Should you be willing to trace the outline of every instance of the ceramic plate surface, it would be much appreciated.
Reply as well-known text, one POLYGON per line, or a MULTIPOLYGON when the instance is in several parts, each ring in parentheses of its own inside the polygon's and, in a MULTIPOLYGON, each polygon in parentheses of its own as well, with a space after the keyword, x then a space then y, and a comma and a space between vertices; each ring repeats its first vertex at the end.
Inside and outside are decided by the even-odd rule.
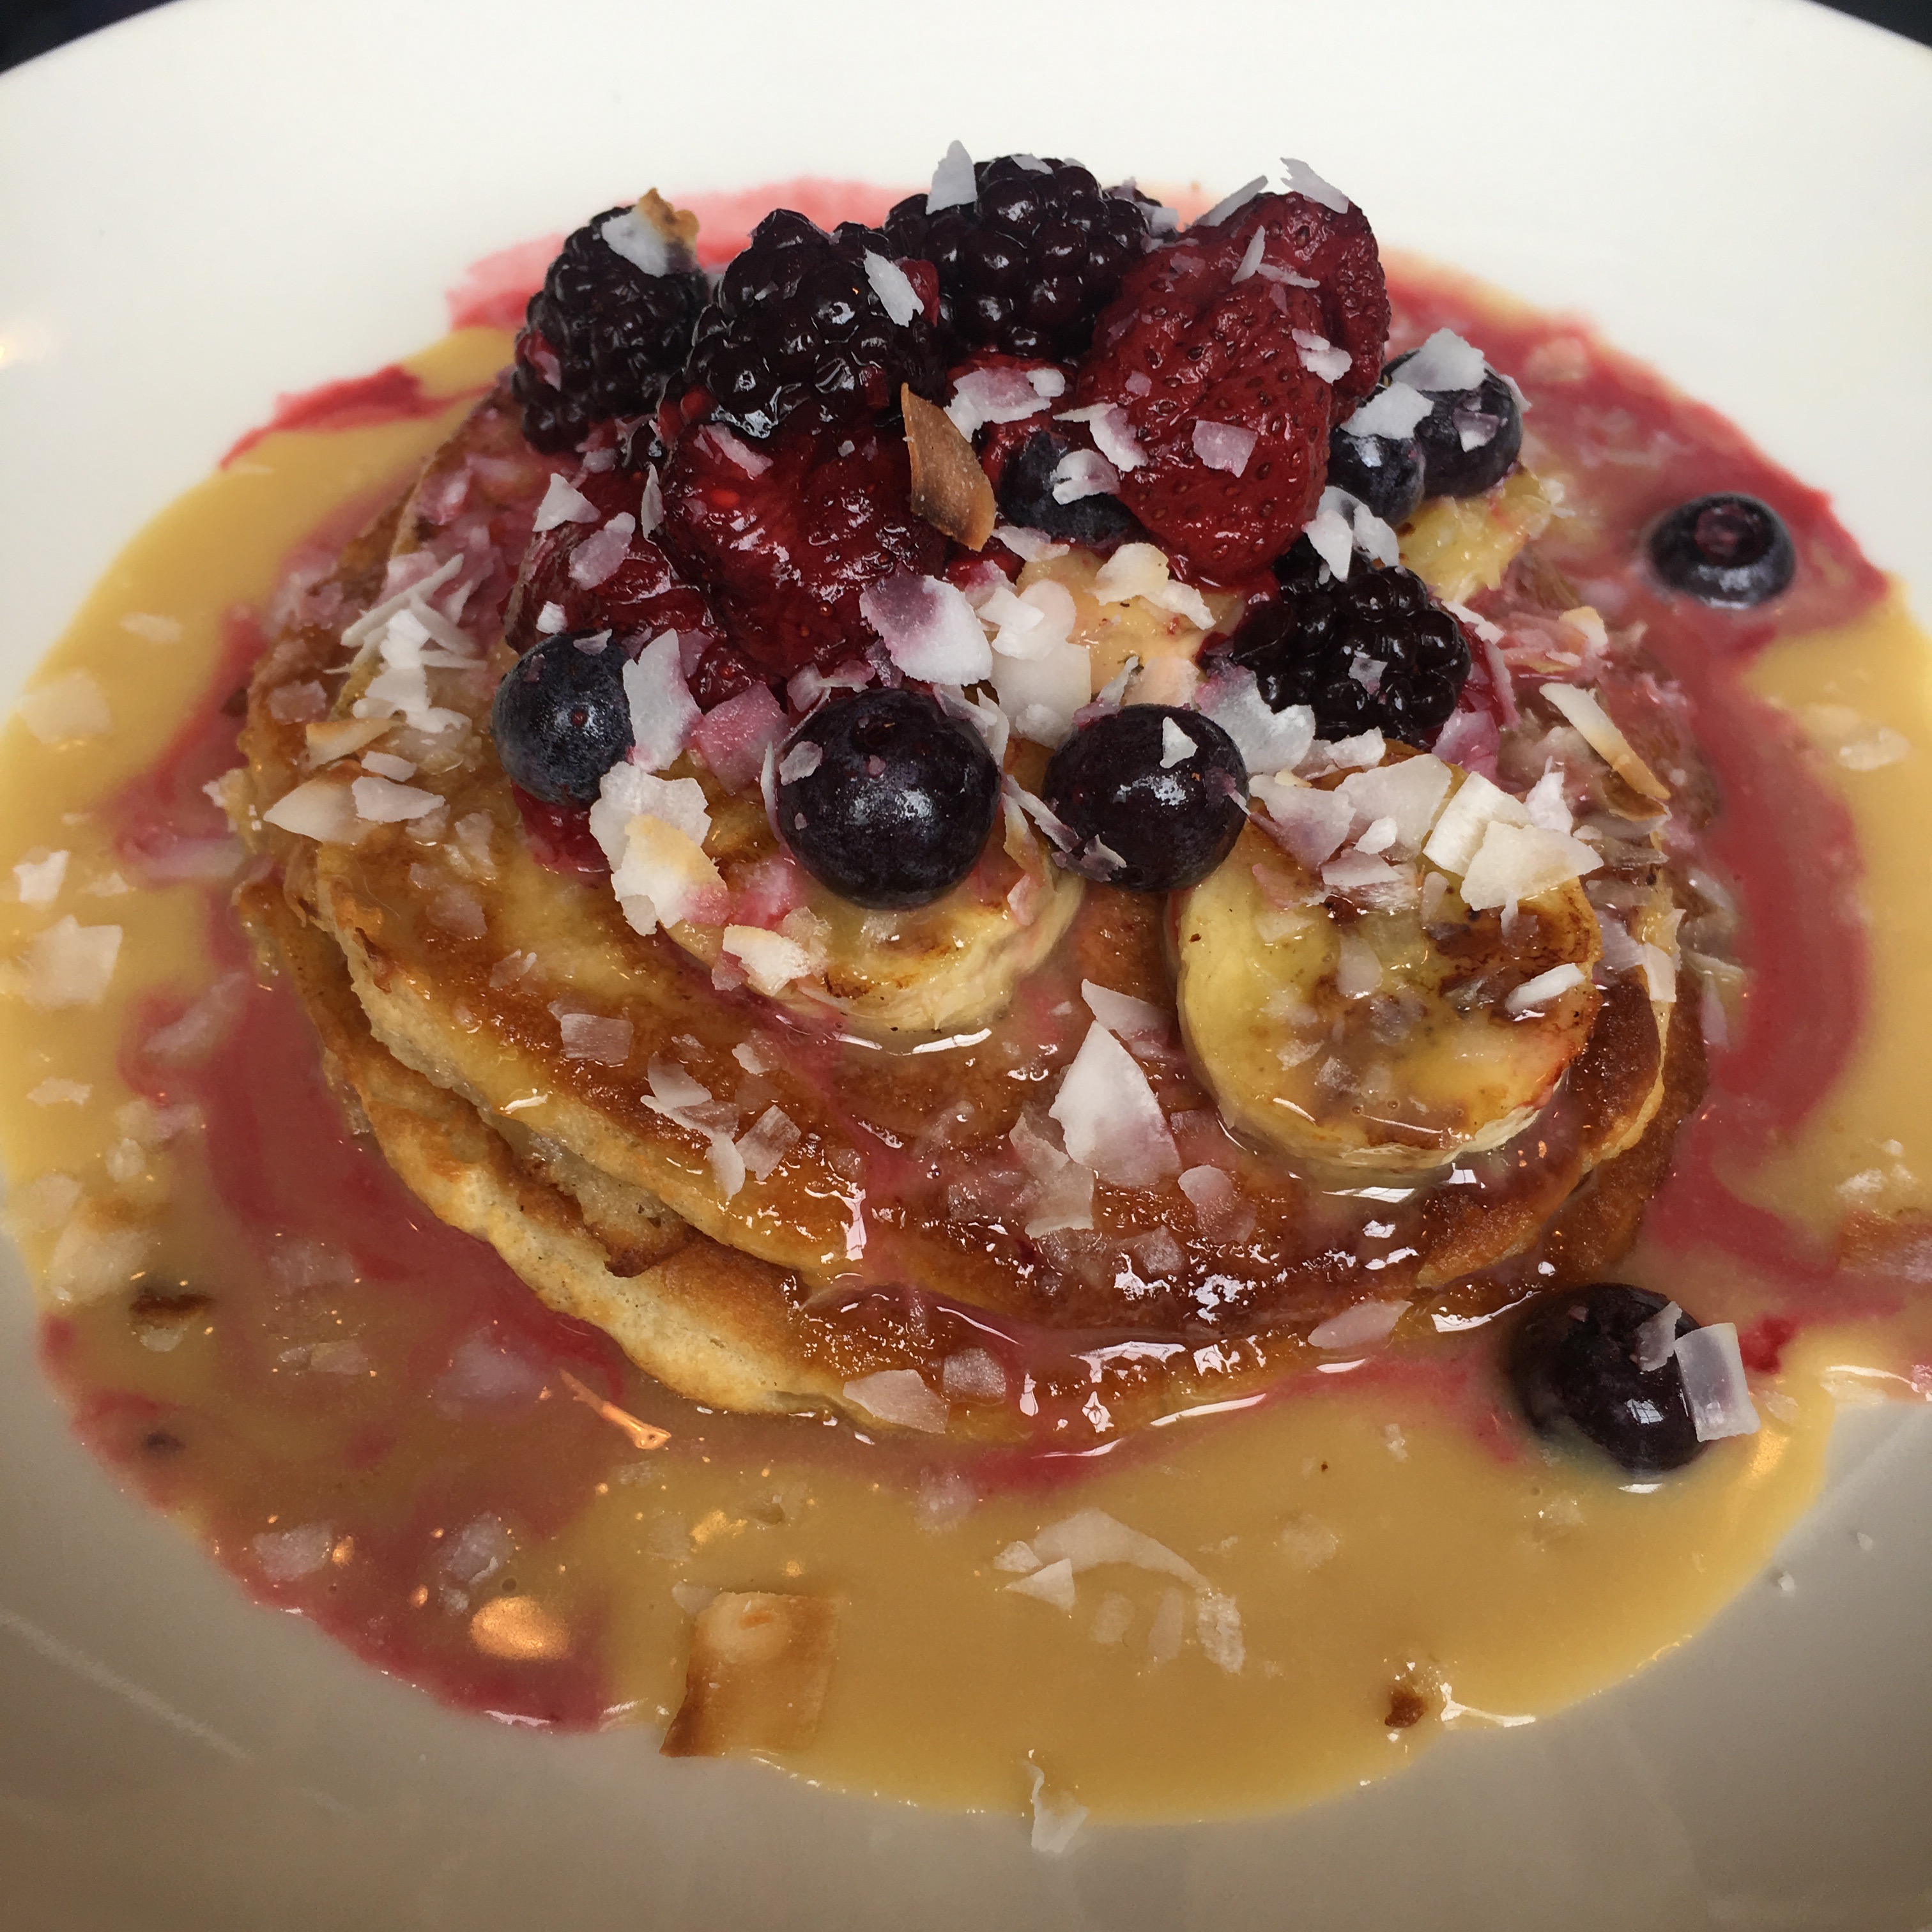
MULTIPOLYGON (((1102 174, 1228 189, 1293 152, 1345 187, 1389 244, 1430 254, 1548 306, 1580 310, 1834 497, 1847 524, 1932 620, 1932 55, 1798 0, 1263 5, 709 5, 513 0, 181 1, 0 79, 0 701, 8 701, 120 544, 287 392, 377 367, 442 332, 445 291, 478 256, 573 223, 649 182, 687 191, 816 175, 918 182, 946 145, 1078 154, 1102 174)), ((929 1815, 822 1793, 746 1765, 664 1764, 638 1735, 551 1738, 456 1717, 368 1670, 304 1623, 256 1608, 180 1534, 116 1492, 74 1443, 32 1366, 31 1305, 16 1264, 0 1280, 0 1925, 22 1928, 813 1927, 1545 1928, 1919 1928, 1932 1921, 1932 1415, 1858 1413, 1840 1421, 1830 1494, 1780 1552, 1795 1589, 1754 1587, 1700 1636, 1619 1688, 1528 1730, 1450 1736, 1402 1777, 1272 1821, 1176 1829, 1088 1830, 1065 1859, 1036 1859, 1014 1821, 929 1815)))

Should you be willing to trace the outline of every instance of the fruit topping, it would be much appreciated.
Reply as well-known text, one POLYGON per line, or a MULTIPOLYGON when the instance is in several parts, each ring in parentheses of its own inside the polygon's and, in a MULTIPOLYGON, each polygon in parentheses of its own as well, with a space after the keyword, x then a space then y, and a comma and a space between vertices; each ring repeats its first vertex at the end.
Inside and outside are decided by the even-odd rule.
POLYGON ((1419 347, 1390 361, 1384 373, 1391 386, 1418 392, 1431 404, 1413 429, 1423 452, 1426 494, 1460 497, 1481 494, 1502 479, 1518 459, 1522 433, 1521 400, 1511 384, 1483 359, 1480 352, 1444 328, 1419 347))
POLYGON ((1796 566, 1796 549, 1788 530, 1775 512, 1757 498, 1734 493, 1720 493, 1696 498, 1670 511, 1653 529, 1648 540, 1650 559, 1664 582, 1714 607, 1748 608, 1778 596, 1790 585, 1796 566))
POLYGON ((602 776, 630 748, 634 735, 623 681, 626 655, 606 632, 562 632, 543 639, 510 668, 497 687, 492 706, 492 726, 500 761, 512 782, 547 804, 589 804, 597 798, 602 776))
POLYGON ((902 688, 866 691, 828 701, 806 719, 785 742, 777 764, 776 827, 803 866, 835 894, 866 908, 890 910, 921 905, 940 896, 973 870, 995 820, 1000 794, 1000 772, 978 734, 949 718, 931 698, 902 688))
POLYGON ((1454 710, 1472 661, 1458 620, 1434 602, 1422 580, 1400 566, 1378 567, 1358 559, 1346 580, 1336 579, 1306 542, 1297 544, 1276 567, 1281 597, 1254 612, 1236 632, 1230 648, 1234 661, 1252 670, 1262 698, 1276 712, 1297 704, 1312 707, 1320 736, 1338 740, 1378 728, 1390 737, 1425 748, 1454 710))
POLYGON ((1046 430, 1033 430, 1007 458, 1000 475, 996 496, 1001 518, 1006 524, 1096 549, 1108 549, 1141 533, 1137 520, 1118 496, 1104 489, 1088 489, 1068 461, 1078 451, 1095 454, 1069 436, 1046 430))
POLYGON ((1375 382, 1389 311, 1373 236, 1363 218, 1291 194, 1258 196, 1214 228, 1199 224, 1130 268, 1081 370, 1076 400, 1100 452, 1119 472, 1121 499, 1168 550, 1208 574, 1228 577, 1264 566, 1282 551, 1316 513, 1336 400, 1365 394, 1375 382))
POLYGON ((1213 872, 1232 849, 1246 820, 1246 766, 1228 732, 1198 712, 1154 704, 1134 704, 1090 721, 1054 754, 1042 785, 1044 801, 1072 835, 1076 843, 1060 862, 1092 878, 1133 890, 1164 892, 1193 885, 1213 872))
POLYGON ((972 197, 934 208, 932 200, 948 193, 944 164, 934 194, 909 196, 889 213, 884 226, 898 254, 929 260, 939 272, 940 325, 953 357, 986 347, 1018 356, 1072 360, 1088 346, 1096 316, 1118 292, 1124 273, 1140 257, 1148 232, 1150 204, 1124 191, 1102 191, 1094 176, 1076 162, 1005 155, 974 166, 972 197))
POLYGON ((689 244, 696 228, 651 194, 634 208, 611 208, 570 235, 527 307, 526 326, 518 338, 512 385, 527 441, 541 450, 561 450, 580 443, 594 421, 644 414, 655 407, 668 377, 683 368, 706 289, 689 244))
POLYGON ((907 446, 899 437, 861 428, 845 436, 799 421, 763 444, 752 445, 716 424, 706 424, 682 436, 663 481, 664 518, 657 538, 686 578, 706 586, 712 607, 741 656, 765 676, 787 677, 811 664, 826 670, 862 652, 867 632, 859 604, 866 588, 900 573, 934 576, 944 568, 947 538, 912 509, 907 446))
POLYGON ((765 217, 725 272, 715 298, 698 319, 688 376, 710 394, 718 418, 759 440, 771 436, 795 412, 808 411, 808 427, 854 428, 896 409, 902 384, 929 400, 944 401, 945 390, 936 334, 928 317, 921 281, 930 284, 930 265, 899 262, 898 247, 883 233, 846 222, 829 236, 802 214, 781 208, 765 217))
POLYGON ((982 550, 992 533, 997 518, 993 489, 970 442, 944 411, 916 396, 908 388, 901 395, 910 466, 910 500, 914 512, 970 550, 982 550))
POLYGON ((1532 1425, 1546 1436, 1580 1434, 1634 1477, 1652 1478, 1690 1462, 1702 1448, 1674 1345, 1678 1337, 1697 1330, 1699 1324, 1681 1312, 1660 1328, 1658 1319, 1670 1305, 1660 1294, 1611 1282, 1552 1297, 1537 1304, 1515 1329, 1509 1348, 1508 1374, 1519 1402, 1532 1425))

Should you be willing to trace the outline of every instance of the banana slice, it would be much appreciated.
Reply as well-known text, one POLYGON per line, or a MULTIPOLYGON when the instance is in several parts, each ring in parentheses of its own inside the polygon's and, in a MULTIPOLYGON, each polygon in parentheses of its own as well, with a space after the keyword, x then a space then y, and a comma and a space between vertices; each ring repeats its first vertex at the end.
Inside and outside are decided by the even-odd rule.
MULTIPOLYGON (((1044 962, 1070 926, 1084 890, 1078 876, 1051 863, 1044 845, 1016 806, 1007 810, 1004 831, 972 874, 950 892, 926 905, 902 910, 866 910, 806 880, 804 902, 771 926, 676 925, 665 928, 676 942, 712 968, 726 961, 744 973, 753 988, 802 1016, 836 1016, 854 1030, 886 1045, 904 1045, 971 1030, 989 1022, 1008 1005, 1018 983, 1044 962)), ((742 796, 715 798, 704 850, 736 895, 756 892, 791 863, 781 856, 759 800, 742 796)))
POLYGON ((1600 946, 1596 916, 1574 878, 1522 900, 1511 918, 1497 909, 1472 912, 1448 872, 1423 868, 1420 883, 1346 894, 1332 864, 1328 883, 1250 824, 1227 861, 1204 884, 1177 898, 1174 935, 1178 1008, 1187 1048, 1228 1123, 1305 1168, 1403 1177, 1438 1168, 1457 1156, 1501 1146, 1532 1122, 1588 1040, 1600 998, 1589 976, 1600 946))

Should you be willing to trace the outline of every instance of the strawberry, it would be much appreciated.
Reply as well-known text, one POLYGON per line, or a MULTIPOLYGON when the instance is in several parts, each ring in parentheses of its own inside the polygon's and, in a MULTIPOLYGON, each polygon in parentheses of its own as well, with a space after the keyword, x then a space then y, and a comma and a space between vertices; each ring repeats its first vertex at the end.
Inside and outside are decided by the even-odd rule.
POLYGON ((825 668, 862 653, 870 633, 859 612, 860 596, 868 586, 901 572, 937 575, 946 564, 947 539, 912 512, 906 446, 897 435, 867 428, 823 431, 800 423, 754 446, 711 424, 686 432, 664 476, 664 521, 658 536, 665 550, 686 574, 706 584, 730 641, 761 677, 787 676, 811 664, 825 668))
POLYGON ((1175 557, 1201 574, 1226 580, 1260 568, 1283 552, 1314 514, 1325 476, 1326 451, 1338 396, 1351 400, 1374 387, 1389 313, 1373 236, 1356 210, 1342 215, 1295 194, 1258 197, 1216 230, 1191 232, 1137 263, 1101 321, 1076 384, 1076 405, 1113 404, 1146 460, 1123 471, 1120 496, 1175 557), (1238 472, 1208 465, 1195 446, 1197 423, 1250 433, 1255 440, 1238 472), (1332 384, 1306 365, 1323 341, 1348 352, 1348 368, 1332 384), (1266 232, 1259 266, 1237 280, 1256 230, 1266 232), (1264 272, 1268 268, 1318 281, 1312 290, 1264 272))

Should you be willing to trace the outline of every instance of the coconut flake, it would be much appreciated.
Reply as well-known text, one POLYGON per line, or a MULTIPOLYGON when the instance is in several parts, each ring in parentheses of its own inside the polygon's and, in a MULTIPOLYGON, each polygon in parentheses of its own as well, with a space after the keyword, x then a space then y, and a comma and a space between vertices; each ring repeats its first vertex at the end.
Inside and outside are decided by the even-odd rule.
MULTIPOLYGON (((1048 480, 1054 501, 1064 505, 1097 494, 1118 494, 1120 482, 1119 472, 1097 451, 1078 448, 1071 449, 1058 461, 1048 480)), ((1064 545, 1055 554, 1064 554, 1064 545)))
POLYGON ((1195 226, 1216 228, 1267 188, 1267 176, 1258 176, 1227 196, 1196 219, 1195 226))
MULTIPOLYGON (((1352 928, 1342 931, 1338 939, 1338 962, 1335 975, 1336 989, 1346 999, 1363 998, 1378 990, 1383 982, 1383 969, 1380 958, 1368 941, 1352 928)), ((1341 884, 1339 878, 1331 882, 1327 874, 1331 868, 1324 868, 1324 883, 1341 884)), ((1377 875, 1372 882, 1378 884, 1383 883, 1377 875)))
POLYGON ((1268 776, 1256 778, 1252 790, 1265 808, 1263 829, 1310 871, 1317 870, 1336 852, 1348 834, 1354 814, 1350 802, 1337 790, 1322 789, 1295 782, 1285 784, 1268 776))
POLYGON ((419 818, 443 803, 440 794, 378 776, 356 778, 350 788, 356 817, 372 823, 405 822, 419 818))
POLYGON ((1631 1358, 1640 1371, 1648 1374, 1663 1368, 1672 1358, 1676 1348, 1677 1323, 1684 1312, 1672 1300, 1638 1327, 1631 1358))
POLYGON ((845 1382, 842 1392, 846 1400, 881 1420, 928 1433, 944 1433, 947 1422, 947 1406, 914 1370, 886 1370, 845 1382))
POLYGON ((676 760, 701 718, 686 679, 677 633, 668 631, 652 641, 635 659, 626 664, 621 675, 629 710, 634 741, 629 761, 647 772, 658 772, 676 760))
POLYGON ((598 522, 600 514, 595 504, 572 485, 561 473, 553 473, 536 512, 532 526, 533 533, 541 535, 566 523, 587 524, 598 522))
POLYGON ((1498 908, 1510 902, 1532 898, 1600 868, 1602 856, 1579 840, 1528 826, 1514 824, 1497 818, 1487 825, 1482 842, 1463 877, 1461 894, 1472 911, 1498 908))
POLYGON ((966 686, 989 677, 994 668, 991 648, 972 605, 956 585, 930 577, 901 573, 866 589, 860 599, 861 612, 883 640, 892 662, 905 676, 926 681, 966 686))
POLYGON ((946 1356, 942 1365, 942 1388, 949 1398, 1002 1400, 1009 1390, 1006 1370, 996 1357, 984 1348, 972 1347, 946 1356))
POLYGON ((691 251, 669 220, 672 213, 653 193, 634 207, 609 218, 598 226, 598 233, 606 245, 647 276, 657 277, 688 271, 692 265, 691 251))
POLYGON ((1042 1528, 1030 1541, 1030 1550, 1043 1564, 1065 1561, 1074 1575, 1103 1564, 1125 1564, 1177 1578, 1198 1591, 1207 1589, 1207 1580, 1175 1551, 1096 1508, 1088 1508, 1042 1528))
POLYGON ((571 555, 568 568, 572 580, 582 588, 592 589, 604 583, 622 566, 628 554, 631 538, 637 528, 637 519, 628 512, 615 514, 604 526, 578 546, 571 555))
POLYGON ((1761 1423, 1750 1394, 1735 1324, 1707 1324, 1677 1339, 1675 1351, 1698 1440, 1707 1442, 1758 1432, 1761 1423))
POLYGON ((1303 532, 1310 545, 1337 580, 1346 581, 1351 568, 1354 544, 1352 526, 1337 509, 1323 507, 1310 522, 1303 532))
POLYGON ((1432 396, 1463 393, 1480 388, 1487 367, 1481 352, 1446 326, 1436 330, 1397 372, 1400 382, 1432 396))
POLYGON ((906 326, 924 311, 921 298, 905 272, 896 262, 869 250, 862 254, 862 263, 868 281, 889 317, 896 326, 906 326))
POLYGON ((124 614, 119 620, 120 628, 151 644, 166 644, 178 641, 184 631, 180 620, 160 614, 134 612, 124 614))
POLYGON ((1064 392, 1065 379, 1057 370, 1023 370, 1004 367, 969 369, 958 380, 945 411, 962 435, 969 440, 987 423, 1002 424, 1024 419, 1046 410, 1051 398, 1064 392), (1052 376, 1058 380, 1049 388, 1033 379, 1052 376))
POLYGON ((1658 1004, 1675 1004, 1676 968, 1671 955, 1654 944, 1639 941, 1616 920, 1599 914, 1603 964, 1610 971, 1619 973, 1640 968, 1644 973, 1649 997, 1658 1004))
POLYGON ((1119 472, 1127 472, 1143 466, 1148 460, 1124 408, 1118 404, 1104 402, 1057 413, 1056 420, 1087 424, 1098 450, 1119 472))
POLYGON ((1178 1173, 1180 1163, 1170 1130, 1144 1074, 1131 1054, 1106 1027, 1096 1021, 1065 1074, 1049 1113, 1063 1127, 1068 1155, 1113 1185, 1124 1187, 1150 1187, 1178 1173))
POLYGON ((1045 1565, 1004 1586, 1005 1591, 1039 1599, 1070 1614, 1077 1600, 1072 1565, 1064 1558, 1045 1565))
POLYGON ((1326 1351, 1352 1350, 1376 1345, 1388 1337, 1410 1304, 1407 1300, 1366 1300, 1355 1304, 1312 1328, 1307 1338, 1311 1346, 1326 1351))
POLYGON ((1426 754, 1348 774, 1334 790, 1349 806, 1351 830, 1358 835, 1359 848, 1365 851, 1382 850, 1408 856, 1422 847, 1436 820, 1454 774, 1439 758, 1426 754), (1366 829, 1385 820, 1390 824, 1388 841, 1372 847, 1366 840, 1366 829))
POLYGON ((44 744, 52 746, 102 735, 111 729, 112 717, 106 698, 95 679, 86 670, 77 670, 50 680, 23 694, 18 701, 18 714, 34 736, 44 744))
POLYGON ((1334 345, 1317 333, 1295 328, 1291 333, 1302 367, 1319 379, 1332 385, 1347 374, 1353 359, 1348 352, 1334 345))
POLYGON ((1112 1033, 1131 1037, 1157 1040, 1168 1031, 1168 1017, 1160 1006, 1085 980, 1081 985, 1082 998, 1096 1020, 1112 1033))
POLYGON ((1466 772, 1459 788, 1440 814, 1424 848, 1424 856, 1444 872, 1458 876, 1466 873, 1484 842, 1490 824, 1497 822, 1526 826, 1530 823, 1528 811, 1520 800, 1476 772, 1466 772))
POLYGON ((978 195, 974 161, 962 143, 956 140, 949 145, 933 173, 926 203, 926 212, 930 215, 947 208, 974 205, 978 195))
POLYGON ((40 908, 56 903, 64 883, 70 856, 68 850, 55 850, 39 860, 23 860, 14 866, 18 898, 22 904, 40 908))
POLYGON ((260 1533, 253 1538, 251 1547, 264 1578, 272 1584, 291 1583, 322 1568, 331 1556, 336 1540, 328 1525, 318 1522, 260 1533))
POLYGON ((1571 962, 1553 968, 1515 988, 1506 996, 1504 1003, 1505 1011, 1518 1016, 1542 1008, 1564 992, 1586 982, 1587 976, 1581 966, 1571 962))
POLYGON ((1396 441, 1407 440, 1433 407, 1432 400, 1409 384, 1406 368, 1402 375, 1361 404, 1340 427, 1346 434, 1358 439, 1382 437, 1396 441))
POLYGON ((1036 1765, 1029 1766, 1032 1814, 1030 1844, 1035 1853, 1055 1856, 1065 1852, 1088 1814, 1088 1810, 1067 1794, 1048 1792, 1044 1772, 1036 1765))
POLYGON ((716 422, 706 424, 699 433, 700 440, 708 441, 710 446, 748 478, 754 480, 765 474, 772 467, 772 459, 759 452, 730 430, 716 422))
POLYGON ((1232 279, 1234 284, 1238 284, 1250 278, 1262 265, 1268 232, 1264 225, 1258 223, 1232 279))
MULTIPOLYGON (((1192 443, 1196 454, 1206 467, 1239 477, 1243 475, 1258 440, 1256 432, 1238 425, 1197 419, 1192 430, 1192 443)), ((1257 239, 1264 232, 1257 230, 1257 239)))
POLYGON ((1301 160, 1284 157, 1282 163, 1288 192, 1297 194, 1339 213, 1346 213, 1353 205, 1348 197, 1301 160))
POLYGON ((764 1180, 802 1137, 800 1127, 776 1105, 768 1107, 753 1125, 735 1144, 747 1171, 760 1181, 764 1180))
POLYGON ((1228 665, 1198 692, 1196 706, 1232 738, 1251 774, 1270 773, 1294 768, 1306 758, 1315 741, 1315 719, 1311 707, 1292 705, 1276 712, 1260 695, 1254 672, 1245 666, 1228 665))
POLYGON ((810 976, 819 964, 806 947, 782 933, 755 926, 736 925, 725 927, 722 942, 724 950, 741 961, 753 990, 767 997, 775 997, 793 982, 810 976))
POLYGON ((83 927, 70 914, 38 934, 25 952, 26 996, 31 1006, 48 1010, 98 1004, 105 995, 112 978, 122 938, 122 928, 118 926, 83 927))
POLYGON ((1203 1654, 1220 1670, 1230 1675, 1239 1674, 1245 1662, 1245 1649, 1240 1616, 1236 1600, 1232 1597, 1209 1590, 1198 1596, 1196 1604, 1196 1640, 1203 1654))
POLYGON ((553 1004, 549 1010, 559 1022, 563 1053, 567 1060, 589 1061, 609 1066, 622 1066, 629 1060, 634 1042, 634 1025, 629 1019, 602 1016, 571 1009, 560 1003, 553 1004))

